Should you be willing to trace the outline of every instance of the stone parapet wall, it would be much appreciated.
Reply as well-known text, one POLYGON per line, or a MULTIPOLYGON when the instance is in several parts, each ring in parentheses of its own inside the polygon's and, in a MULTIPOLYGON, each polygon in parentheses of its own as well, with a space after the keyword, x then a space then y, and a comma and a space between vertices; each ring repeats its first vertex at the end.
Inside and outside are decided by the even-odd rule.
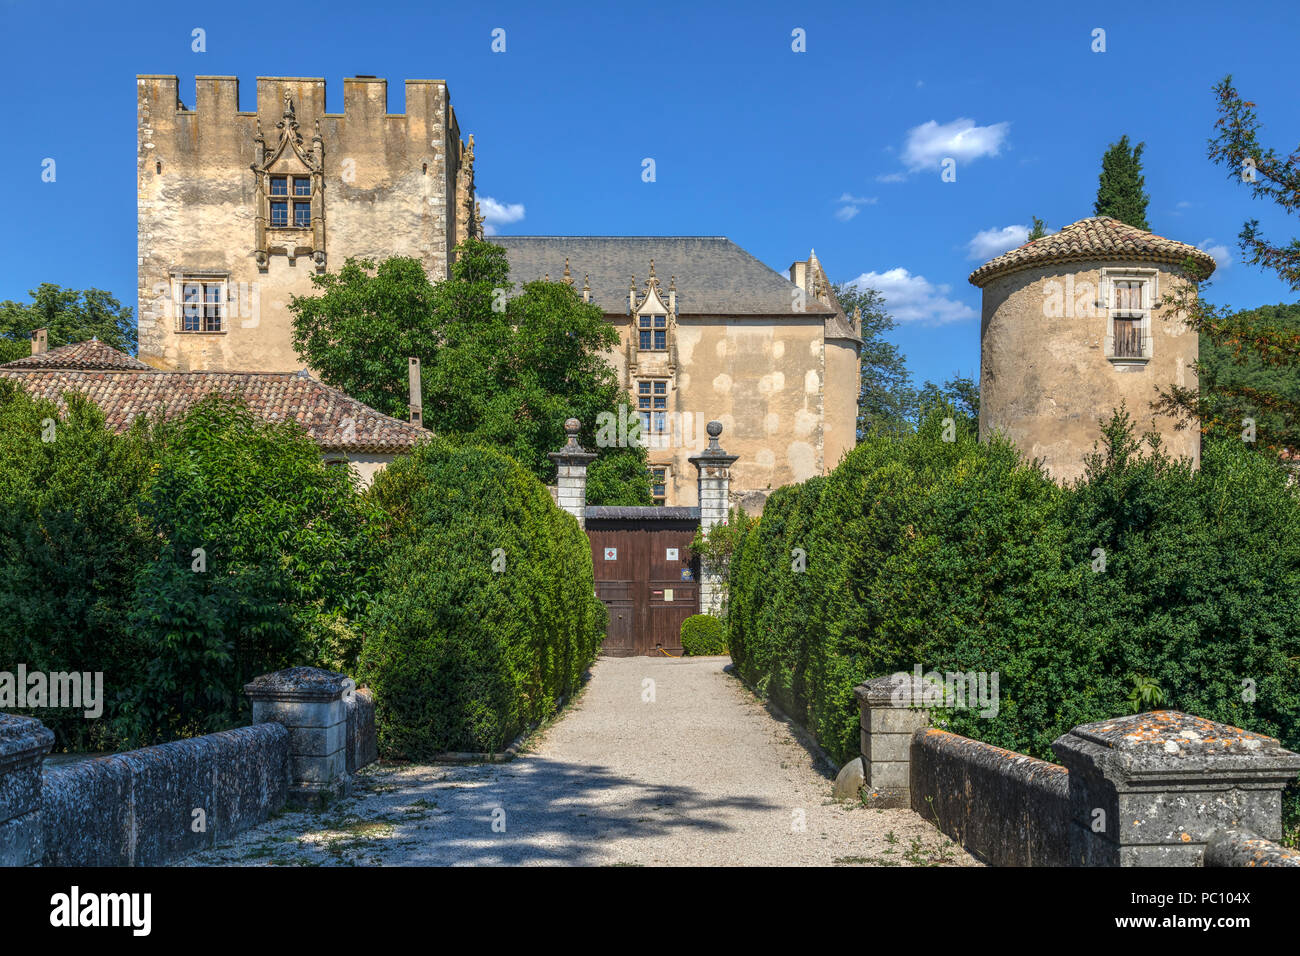
POLYGON ((1059 866, 1067 864, 1067 847, 1063 837, 1069 825, 1069 773, 1064 767, 934 728, 917 730, 911 739, 911 807, 983 861, 999 866, 1059 866))
POLYGON ((1300 852, 1282 847, 1282 791, 1300 777, 1300 755, 1285 749, 1273 738, 1177 711, 1155 711, 1077 726, 1052 743, 1059 765, 931 727, 928 709, 908 702, 927 702, 933 689, 906 673, 868 680, 854 689, 861 713, 861 799, 869 805, 910 807, 976 856, 996 866, 1300 866, 1300 852), (906 748, 899 738, 910 734, 906 748))
POLYGON ((37 719, 0 714, 0 865, 111 866, 160 865, 215 845, 264 821, 287 804, 317 804, 349 791, 354 773, 378 759, 374 701, 369 689, 355 689, 347 676, 312 668, 293 668, 260 677, 247 686, 257 723, 250 726, 49 768, 41 766, 54 737, 37 719))
POLYGON ((211 846, 267 819, 286 802, 289 731, 280 723, 264 723, 44 770, 42 798, 45 835, 44 865, 71 866, 125 866, 162 864, 211 846))

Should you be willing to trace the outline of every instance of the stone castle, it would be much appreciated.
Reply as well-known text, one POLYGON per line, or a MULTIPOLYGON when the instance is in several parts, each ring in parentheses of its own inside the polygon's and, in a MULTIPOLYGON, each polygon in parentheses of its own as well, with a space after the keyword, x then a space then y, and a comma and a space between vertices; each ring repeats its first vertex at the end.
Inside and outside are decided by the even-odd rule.
POLYGON ((404 113, 387 112, 387 81, 370 76, 344 79, 344 112, 327 113, 324 79, 258 77, 255 112, 240 111, 238 78, 199 76, 193 110, 179 101, 177 76, 137 77, 138 314, 140 359, 154 367, 184 371, 297 371, 303 364, 291 346, 290 296, 313 294, 312 277, 340 266, 349 257, 415 256, 434 280, 445 277, 454 245, 465 237, 483 235, 475 204, 473 137, 464 143, 444 80, 407 80, 404 113))
MULTIPOLYGON (((416 257, 434 281, 445 277, 457 242, 484 234, 475 198, 473 136, 463 143, 445 81, 407 80, 404 113, 387 112, 387 81, 369 76, 344 79, 344 112, 326 113, 324 79, 259 77, 256 112, 240 111, 237 78, 197 77, 194 110, 180 103, 176 76, 139 76, 138 89, 139 356, 152 367, 180 371, 287 372, 305 364, 292 348, 290 297, 314 294, 313 277, 342 266, 347 257, 416 257)), ((859 328, 841 309, 814 254, 778 274, 725 237, 503 237, 514 284, 545 278, 571 283, 620 330, 620 345, 607 356, 631 396, 648 446, 657 504, 695 506, 698 492, 689 458, 706 445, 703 423, 716 418, 726 427, 728 449, 739 457, 732 479, 733 501, 758 511, 772 489, 829 471, 856 442, 859 328)))

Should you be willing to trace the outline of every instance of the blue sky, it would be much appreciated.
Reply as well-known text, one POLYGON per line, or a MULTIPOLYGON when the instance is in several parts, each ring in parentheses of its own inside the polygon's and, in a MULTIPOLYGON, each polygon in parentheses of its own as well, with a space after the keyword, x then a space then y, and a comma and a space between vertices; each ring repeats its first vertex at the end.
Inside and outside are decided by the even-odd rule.
POLYGON ((341 110, 343 76, 373 74, 389 78, 389 110, 400 112, 405 78, 446 78, 463 131, 476 133, 478 188, 500 234, 725 234, 779 271, 814 248, 834 281, 870 276, 902 321, 895 335, 917 380, 978 373, 978 294, 966 275, 1038 215, 1055 228, 1091 214, 1101 153, 1123 133, 1144 143, 1150 221, 1155 232, 1213 249, 1222 264, 1210 297, 1242 307, 1300 299, 1270 275, 1240 263, 1235 237, 1245 219, 1258 216, 1271 237, 1288 240, 1300 230, 1205 159, 1215 114, 1211 86, 1230 71, 1243 95, 1258 103, 1266 141, 1285 153, 1300 139, 1300 104, 1294 72, 1300 5, 1158 4, 675 4, 474 4, 315 2, 277 20, 264 2, 179 7, 162 4, 0 0, 0 89, 4 89, 5 149, 0 150, 0 298, 21 299, 41 281, 111 290, 124 303, 135 304, 135 73, 178 74, 183 98, 192 105, 194 75, 238 75, 244 109, 252 109, 257 75, 323 76, 330 110, 341 110), (937 160, 952 154, 958 161, 956 182, 942 182, 937 160), (57 160, 57 181, 41 182, 44 158, 57 160), (206 53, 191 51, 194 28, 206 31, 206 53), (656 182, 642 181, 642 160, 655 159, 656 182), (495 28, 505 29, 505 53, 490 49, 495 28), (804 30, 807 52, 792 51, 795 29, 804 30), (1105 53, 1091 51, 1097 28, 1105 30, 1105 53))

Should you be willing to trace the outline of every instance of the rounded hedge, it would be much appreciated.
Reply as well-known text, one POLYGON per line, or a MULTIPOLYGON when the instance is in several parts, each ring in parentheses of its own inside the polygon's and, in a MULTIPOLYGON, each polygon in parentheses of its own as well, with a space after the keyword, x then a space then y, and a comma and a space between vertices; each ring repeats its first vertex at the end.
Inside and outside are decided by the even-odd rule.
POLYGON ((956 708, 939 716, 957 733, 1051 760, 1051 741, 1077 725, 1131 713, 1130 695, 1136 681, 1155 681, 1170 707, 1280 738, 1293 750, 1300 742, 1300 492, 1275 462, 1237 441, 1206 442, 1199 471, 1136 436, 1122 409, 1106 425, 1085 479, 1063 489, 1001 439, 981 443, 961 422, 954 440, 945 440, 938 411, 907 437, 869 436, 827 476, 780 489, 769 498, 759 523, 743 535, 730 565, 728 641, 739 675, 804 722, 837 759, 849 760, 859 748, 854 685, 865 679, 903 671, 998 672, 1000 681, 996 714, 956 708), (806 553, 806 571, 795 570, 793 550, 806 553))
POLYGON ((606 625, 605 607, 595 596, 589 542, 574 518, 556 507, 545 487, 516 461, 495 449, 456 446, 435 438, 379 474, 371 492, 390 519, 388 555, 376 596, 359 625, 364 635, 359 676, 374 692, 381 750, 388 756, 419 760, 446 751, 499 751, 524 728, 553 714, 559 697, 573 693, 598 650, 606 625))
POLYGON ((682 646, 685 654, 692 656, 713 656, 727 654, 725 627, 720 619, 709 614, 696 614, 683 620, 680 633, 682 646))

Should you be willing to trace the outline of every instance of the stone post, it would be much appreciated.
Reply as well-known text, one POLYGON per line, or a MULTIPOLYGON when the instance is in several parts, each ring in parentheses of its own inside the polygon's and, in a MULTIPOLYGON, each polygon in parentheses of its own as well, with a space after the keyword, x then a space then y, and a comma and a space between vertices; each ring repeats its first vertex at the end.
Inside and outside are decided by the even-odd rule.
MULTIPOLYGON (((727 520, 729 505, 729 468, 739 457, 727 454, 721 447, 718 440, 723 428, 722 424, 717 420, 709 422, 706 429, 709 436, 709 444, 701 453, 688 459, 697 469, 698 496, 700 515, 700 530, 706 534, 714 526, 727 520)), ((701 566, 700 597, 700 610, 706 613, 717 613, 721 610, 724 586, 721 574, 706 564, 701 566)))
POLYGON ((575 417, 565 421, 567 441, 561 451, 548 453, 548 457, 557 462, 558 506, 575 516, 580 527, 585 528, 587 465, 597 457, 596 453, 585 451, 578 442, 581 424, 575 417))
POLYGON ((0 713, 0 866, 22 866, 39 864, 44 854, 43 825, 41 806, 43 759, 54 743, 54 734, 37 719, 0 713))
POLYGON ((1300 775, 1300 756, 1282 748, 1276 739, 1175 711, 1159 711, 1078 726, 1052 743, 1059 761, 1069 770, 1070 826, 1068 840, 1071 866, 1197 866, 1215 831, 1241 828, 1273 841, 1281 839, 1281 790, 1300 775))
POLYGON ((260 676, 244 687, 251 702, 253 723, 279 722, 289 730, 289 802, 299 805, 321 805, 348 792, 352 783, 348 768, 348 702, 344 698, 354 693, 354 683, 345 675, 311 667, 296 667, 260 676))
POLYGON ((869 680, 853 688, 860 709, 860 746, 863 775, 864 796, 870 805, 880 807, 911 807, 910 778, 911 742, 916 730, 930 726, 930 712, 924 705, 927 685, 911 674, 901 673, 869 680))

